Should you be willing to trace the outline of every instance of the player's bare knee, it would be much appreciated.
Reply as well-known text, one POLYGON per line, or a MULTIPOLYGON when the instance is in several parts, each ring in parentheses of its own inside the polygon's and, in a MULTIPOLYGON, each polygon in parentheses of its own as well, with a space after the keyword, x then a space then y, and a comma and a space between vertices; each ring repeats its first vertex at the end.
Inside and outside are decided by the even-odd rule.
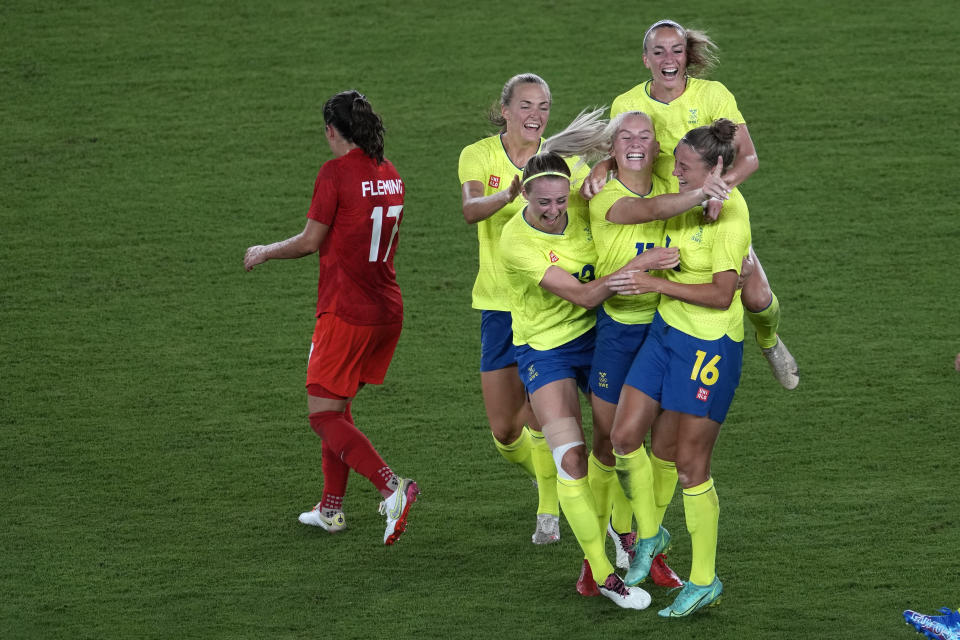
POLYGON ((522 425, 517 425, 515 421, 507 417, 498 419, 490 418, 490 425, 493 436, 500 443, 506 445, 512 444, 520 437, 522 430, 522 425))
POLYGON ((595 429, 594 433, 592 451, 595 458, 601 463, 607 466, 615 466, 615 458, 613 454, 613 447, 611 442, 609 436, 599 435, 595 429))
POLYGON ((678 483, 684 488, 694 487, 707 481, 710 477, 709 460, 706 465, 700 460, 684 460, 683 456, 679 456, 676 463, 678 478, 678 483))
POLYGON ((764 310, 771 304, 773 293, 768 283, 764 277, 763 277, 756 272, 748 278, 741 293, 741 300, 745 308, 750 312, 757 313, 764 310))
POLYGON ((614 425, 610 437, 611 444, 614 452, 619 455, 626 455, 635 451, 643 444, 643 439, 637 431, 625 425, 614 425))
POLYGON ((568 474, 572 479, 579 479, 587 476, 587 455, 585 446, 582 443, 569 449, 565 452, 561 461, 562 470, 568 474))

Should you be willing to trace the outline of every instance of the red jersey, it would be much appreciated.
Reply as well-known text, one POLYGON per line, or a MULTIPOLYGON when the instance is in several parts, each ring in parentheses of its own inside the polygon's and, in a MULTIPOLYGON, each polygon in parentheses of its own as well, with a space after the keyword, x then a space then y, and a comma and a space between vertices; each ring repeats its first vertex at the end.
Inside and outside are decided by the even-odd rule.
POLYGON ((313 197, 307 217, 330 226, 329 232, 319 250, 319 270, 317 315, 332 313, 350 324, 363 325, 391 324, 402 321, 402 296, 396 279, 393 261, 398 242, 398 232, 403 213, 404 185, 393 165, 386 159, 379 165, 360 149, 353 149, 345 155, 328 161, 320 168, 315 184, 313 197))

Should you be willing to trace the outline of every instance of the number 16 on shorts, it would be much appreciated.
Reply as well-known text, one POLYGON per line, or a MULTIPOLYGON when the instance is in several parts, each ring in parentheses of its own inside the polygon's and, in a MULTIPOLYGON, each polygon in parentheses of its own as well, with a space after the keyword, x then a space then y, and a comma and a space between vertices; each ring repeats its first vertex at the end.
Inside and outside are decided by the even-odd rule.
POLYGON ((696 359, 690 377, 691 380, 695 381, 699 378, 700 382, 706 386, 710 386, 717 382, 720 374, 717 365, 721 359, 721 355, 717 354, 704 364, 707 354, 704 350, 696 350, 696 359))
POLYGON ((707 416, 721 424, 724 420, 739 382, 742 364, 742 343, 736 343, 726 338, 714 342, 718 348, 714 350, 709 348, 695 350, 688 376, 689 381, 682 386, 686 387, 685 393, 676 410, 702 416, 707 416))

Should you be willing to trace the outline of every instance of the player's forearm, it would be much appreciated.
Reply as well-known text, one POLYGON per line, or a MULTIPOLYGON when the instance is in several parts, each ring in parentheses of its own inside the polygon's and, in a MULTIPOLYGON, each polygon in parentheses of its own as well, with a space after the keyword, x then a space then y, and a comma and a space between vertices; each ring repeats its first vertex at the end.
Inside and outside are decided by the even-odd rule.
POLYGON ((614 293, 607 285, 608 275, 586 283, 581 283, 577 286, 572 288, 563 297, 574 304, 589 309, 595 308, 614 295, 614 293))
POLYGON ((665 220, 685 212, 703 202, 706 198, 702 188, 681 193, 659 195, 651 198, 623 198, 615 204, 606 214, 606 220, 618 224, 639 224, 656 220, 665 220))
POLYGON ((734 162, 722 176, 724 180, 731 188, 738 186, 747 180, 759 167, 758 155, 746 124, 742 123, 738 127, 734 139, 736 154, 734 162))
POLYGON ((723 174, 724 181, 732 188, 738 186, 747 180, 759 167, 759 161, 756 153, 744 156, 738 156, 735 161, 733 166, 723 174))
POLYGON ((700 284, 689 284, 679 283, 658 278, 656 289, 657 292, 688 303, 709 308, 724 310, 730 308, 736 289, 715 282, 700 284))
POLYGON ((612 157, 607 157, 602 160, 597 162, 591 170, 591 176, 595 172, 605 177, 609 172, 617 170, 616 160, 612 157))
POLYGON ((312 253, 316 252, 318 248, 304 232, 284 240, 264 246, 261 251, 265 260, 276 259, 294 259, 303 257, 312 253))
POLYGON ((462 208, 464 219, 469 224, 474 224, 490 217, 512 201, 509 190, 503 190, 487 196, 471 198, 464 202, 462 208))

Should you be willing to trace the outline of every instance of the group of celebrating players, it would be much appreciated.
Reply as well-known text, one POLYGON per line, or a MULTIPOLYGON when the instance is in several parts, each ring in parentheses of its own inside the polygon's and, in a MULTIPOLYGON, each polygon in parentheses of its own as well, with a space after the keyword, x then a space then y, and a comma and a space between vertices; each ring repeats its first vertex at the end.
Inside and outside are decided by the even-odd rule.
MULTIPOLYGON (((748 209, 737 188, 758 166, 756 151, 734 98, 722 84, 698 78, 715 63, 714 45, 705 34, 665 19, 650 26, 643 39, 643 61, 652 77, 614 100, 608 123, 600 110, 582 114, 560 133, 543 138, 552 105, 548 83, 529 72, 509 79, 491 116, 500 132, 464 148, 459 165, 464 219, 478 228, 480 256, 472 306, 481 310, 481 387, 495 447, 536 480, 539 501, 533 543, 546 545, 560 539, 560 507, 585 556, 576 589, 585 596, 604 595, 623 608, 644 609, 652 600, 638 585, 649 576, 655 584, 680 588, 675 600, 658 614, 680 618, 717 601, 723 589, 715 571, 719 503, 710 470, 711 454, 740 379, 746 312, 777 380, 789 390, 799 383, 796 363, 778 336, 779 304, 752 249, 748 209), (692 549, 690 577, 682 582, 665 562, 671 536, 661 523, 679 482, 692 549), (590 397, 594 437, 587 453, 577 389, 590 397), (613 538, 620 577, 605 553, 606 536, 613 538)), ((403 210, 403 182, 383 153, 382 124, 362 94, 352 91, 335 95, 324 106, 325 135, 335 157, 320 168, 305 230, 285 241, 248 248, 244 260, 247 271, 265 261, 319 253, 318 308, 306 379, 310 425, 322 439, 323 496, 315 508, 300 515, 300 521, 335 533, 346 526, 342 505, 350 468, 366 476, 382 494, 386 545, 398 540, 419 490, 416 482, 395 475, 353 421, 349 404, 364 383, 381 384, 400 334, 402 303, 392 263, 403 210)))
POLYGON ((560 507, 585 556, 577 590, 584 595, 603 594, 622 607, 644 609, 651 603, 649 594, 636 586, 650 576, 656 584, 681 588, 673 603, 658 612, 663 617, 682 617, 717 601, 723 589, 715 571, 719 506, 709 460, 741 375, 745 309, 776 378, 788 390, 800 383, 796 363, 778 336, 779 304, 752 249, 748 209, 737 187, 758 168, 756 151, 733 95, 721 84, 696 77, 714 64, 714 45, 705 34, 664 19, 648 28, 643 41, 643 60, 652 77, 614 100, 608 123, 597 112, 582 114, 559 134, 543 139, 552 101, 546 81, 533 74, 520 74, 507 81, 492 119, 501 132, 464 148, 459 166, 464 218, 478 227, 480 265, 472 305, 481 310, 481 384, 495 444, 503 456, 535 477, 540 495, 533 543, 545 544, 558 540, 560 507), (671 535, 660 523, 679 481, 692 544, 691 575, 684 584, 665 563, 671 535), (577 389, 589 395, 593 416, 592 448, 587 454, 577 389), (623 579, 616 573, 605 552, 605 536, 613 538, 623 579), (606 156, 590 170, 585 161, 606 156))

